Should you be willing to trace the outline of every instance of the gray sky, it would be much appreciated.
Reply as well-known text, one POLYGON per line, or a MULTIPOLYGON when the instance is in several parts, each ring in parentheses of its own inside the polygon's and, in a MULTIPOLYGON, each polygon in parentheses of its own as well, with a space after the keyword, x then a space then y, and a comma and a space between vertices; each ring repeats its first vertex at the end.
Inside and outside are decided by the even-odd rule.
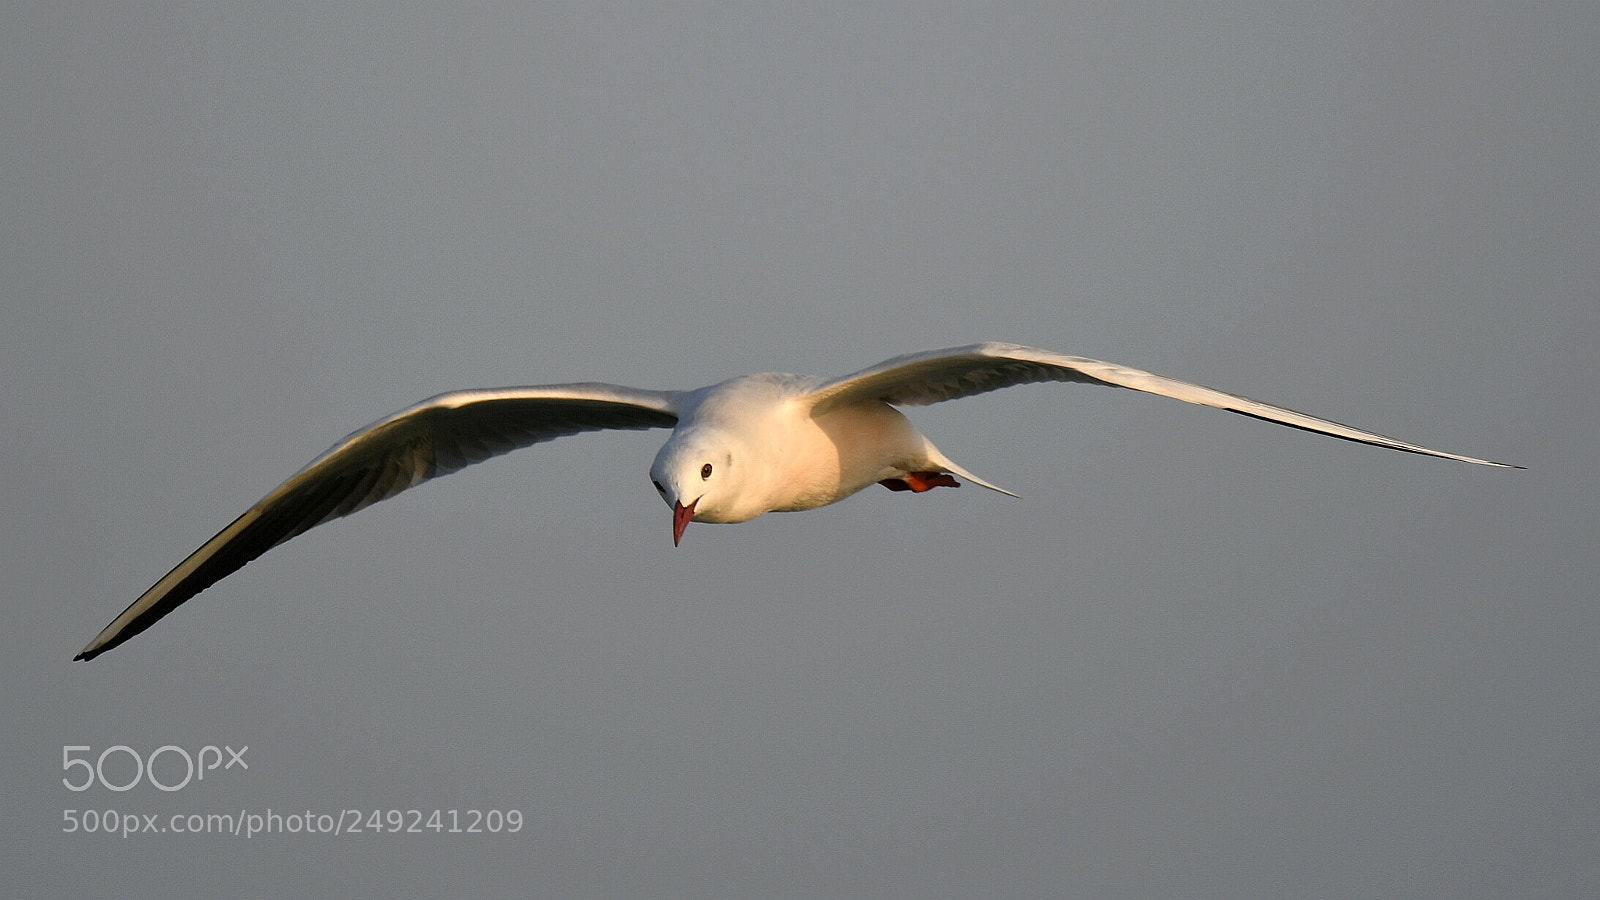
MULTIPOLYGON (((7 4, 0 12, 0 368, 3 603, 3 871, 19 896, 281 896, 307 888, 353 896, 1571 897, 1600 882, 1600 608, 1594 603, 1600 311, 1600 7, 1576 5, 1182 4, 1071 7, 677 8, 665 13, 589 4, 473 15, 388 6, 7 4), (840 374, 900 353, 990 338, 1154 369, 1455 452, 1527 464, 1521 473, 1405 456, 1121 391, 1036 385, 912 413, 950 457, 1025 499, 968 489, 915 496, 872 490, 826 510, 690 529, 680 549, 645 472, 662 433, 576 437, 476 467, 284 545, 93 664, 68 661, 113 615, 210 535, 347 431, 443 389, 587 380, 681 389, 760 369, 840 374), (62 834, 67 809, 154 815, 517 809, 517 834, 62 834), (174 791, 64 788, 63 746, 116 747, 248 746, 247 763, 174 791)), ((120 750, 105 762, 113 782, 133 772, 120 750)), ((170 784, 183 769, 170 751, 155 770, 170 784)))

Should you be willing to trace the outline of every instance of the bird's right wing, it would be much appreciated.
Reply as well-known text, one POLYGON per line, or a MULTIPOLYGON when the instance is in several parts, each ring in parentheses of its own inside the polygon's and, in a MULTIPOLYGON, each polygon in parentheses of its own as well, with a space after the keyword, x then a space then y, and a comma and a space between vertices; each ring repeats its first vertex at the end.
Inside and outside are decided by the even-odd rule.
POLYGON ((678 392, 652 391, 595 383, 459 391, 438 395, 351 434, 282 484, 198 549, 129 606, 74 658, 88 660, 128 640, 198 593, 275 546, 322 523, 354 512, 431 479, 509 451, 572 434, 595 430, 669 428, 676 424, 678 392))

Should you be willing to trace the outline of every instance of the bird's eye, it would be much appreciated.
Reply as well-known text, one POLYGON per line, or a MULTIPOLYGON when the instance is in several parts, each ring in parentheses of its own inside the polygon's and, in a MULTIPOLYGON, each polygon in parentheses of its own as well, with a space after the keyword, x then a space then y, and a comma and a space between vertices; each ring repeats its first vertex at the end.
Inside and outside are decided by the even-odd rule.
POLYGON ((652 480, 652 484, 659 493, 665 494, 666 490, 664 486, 658 481, 652 480))
POLYGON ((714 470, 710 463, 707 463, 702 466, 700 473, 703 480, 708 480, 714 470))

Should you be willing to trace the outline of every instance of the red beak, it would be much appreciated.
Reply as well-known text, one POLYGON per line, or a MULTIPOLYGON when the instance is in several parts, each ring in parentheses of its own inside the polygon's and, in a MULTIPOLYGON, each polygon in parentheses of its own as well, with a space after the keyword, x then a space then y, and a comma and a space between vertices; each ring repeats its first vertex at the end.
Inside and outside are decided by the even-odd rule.
POLYGON ((693 517, 695 508, 698 498, 685 507, 681 502, 674 502, 673 525, 673 533, 674 547, 678 546, 682 536, 693 517))

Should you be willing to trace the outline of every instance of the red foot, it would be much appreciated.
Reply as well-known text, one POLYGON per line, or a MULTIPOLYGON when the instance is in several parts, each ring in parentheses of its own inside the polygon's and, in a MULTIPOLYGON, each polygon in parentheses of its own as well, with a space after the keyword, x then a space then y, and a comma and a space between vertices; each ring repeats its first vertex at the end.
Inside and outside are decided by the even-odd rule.
POLYGON ((880 484, 893 491, 911 491, 917 493, 924 492, 938 486, 959 487, 960 483, 950 474, 942 472, 913 472, 908 474, 903 478, 896 478, 881 480, 880 484))

